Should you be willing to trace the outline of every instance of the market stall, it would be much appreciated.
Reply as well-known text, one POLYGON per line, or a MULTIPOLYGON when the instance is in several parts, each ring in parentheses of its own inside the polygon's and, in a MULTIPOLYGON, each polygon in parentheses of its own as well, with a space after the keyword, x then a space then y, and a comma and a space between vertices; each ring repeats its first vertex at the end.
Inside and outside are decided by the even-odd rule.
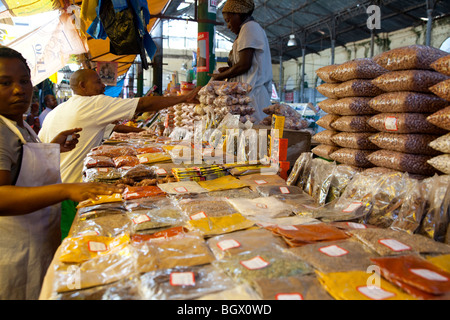
MULTIPOLYGON (((247 108, 217 107, 203 103, 195 106, 178 105, 164 114, 165 133, 155 122, 143 133, 115 134, 102 145, 92 150, 85 160, 84 180, 119 184, 124 187, 123 193, 81 203, 69 235, 62 243, 48 271, 40 299, 84 299, 209 300, 309 299, 380 300, 389 299, 412 300, 449 298, 450 286, 448 213, 450 209, 450 177, 442 172, 419 172, 372 165, 360 165, 371 161, 369 154, 361 160, 360 151, 374 150, 355 143, 348 147, 353 162, 323 160, 310 151, 301 152, 285 180, 280 175, 280 142, 271 130, 260 131, 251 121, 240 121, 242 114, 232 115, 229 111, 247 112, 247 108)), ((202 90, 201 97, 215 93, 220 101, 233 101, 233 94, 245 94, 246 86, 238 83, 211 83, 202 90)), ((441 108, 437 127, 446 125, 449 115, 441 108)), ((275 113, 271 127, 283 130, 285 125, 278 127, 280 119, 275 113)), ((357 141, 361 137, 355 135, 341 141, 357 141)), ((341 110, 353 109, 347 103, 341 110)), ((377 130, 358 132, 377 134, 377 130)), ((331 113, 337 119, 345 116, 331 113)))

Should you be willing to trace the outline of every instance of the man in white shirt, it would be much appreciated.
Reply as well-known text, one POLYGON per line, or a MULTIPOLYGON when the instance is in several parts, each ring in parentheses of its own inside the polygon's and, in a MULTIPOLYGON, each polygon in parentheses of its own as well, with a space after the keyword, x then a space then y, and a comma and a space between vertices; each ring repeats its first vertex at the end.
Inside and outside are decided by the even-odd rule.
POLYGON ((45 108, 41 113, 39 116, 39 119, 41 126, 42 127, 44 120, 48 113, 54 109, 58 104, 58 103, 54 95, 50 94, 49 94, 44 97, 44 102, 45 108))
POLYGON ((44 142, 48 142, 59 132, 72 128, 83 128, 76 148, 61 155, 61 177, 63 183, 81 182, 83 165, 84 160, 88 152, 93 148, 101 144, 104 134, 105 128, 114 121, 122 119, 132 119, 135 113, 159 110, 180 103, 194 100, 200 87, 186 95, 170 97, 151 96, 129 99, 115 98, 103 95, 105 87, 95 70, 90 69, 82 69, 77 71, 71 76, 70 85, 74 95, 67 101, 61 104, 48 114, 39 133, 39 138, 44 142))

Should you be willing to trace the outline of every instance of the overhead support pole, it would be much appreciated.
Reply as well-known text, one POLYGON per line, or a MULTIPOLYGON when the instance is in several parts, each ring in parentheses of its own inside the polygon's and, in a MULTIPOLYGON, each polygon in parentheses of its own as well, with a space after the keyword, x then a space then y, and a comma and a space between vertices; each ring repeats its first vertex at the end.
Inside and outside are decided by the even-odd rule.
POLYGON ((430 46, 431 44, 431 37, 433 20, 434 2, 434 0, 426 0, 427 6, 427 23, 426 42, 426 46, 430 46))
POLYGON ((198 0, 197 10, 198 24, 198 37, 197 60, 197 86, 203 86, 207 84, 211 78, 208 74, 212 74, 215 68, 215 25, 216 19, 217 1, 211 0, 198 0))

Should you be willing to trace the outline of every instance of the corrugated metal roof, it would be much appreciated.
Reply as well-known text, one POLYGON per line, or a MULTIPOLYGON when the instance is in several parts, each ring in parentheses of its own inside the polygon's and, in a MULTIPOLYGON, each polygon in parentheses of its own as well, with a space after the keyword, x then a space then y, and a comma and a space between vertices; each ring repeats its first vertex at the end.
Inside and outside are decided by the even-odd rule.
MULTIPOLYGON (((442 17, 450 15, 450 0, 310 0, 255 0, 254 19, 265 29, 271 48, 271 52, 274 62, 279 61, 280 52, 283 60, 302 57, 302 46, 306 48, 306 53, 317 53, 331 47, 331 34, 335 33, 335 45, 340 46, 371 37, 371 31, 367 26, 367 21, 373 12, 366 13, 369 6, 374 5, 380 7, 381 29, 374 30, 376 38, 378 34, 390 32, 414 26, 426 25, 427 7, 433 8, 433 17, 442 17), (288 47, 287 43, 291 33, 294 33, 298 44, 294 47, 288 47)), ((168 16, 187 16, 194 17, 194 3, 188 8, 178 11, 177 8, 181 0, 172 0, 166 12, 168 16)), ((222 25, 217 25, 217 31, 230 40, 235 40, 235 35, 227 29, 220 8, 217 13, 217 22, 222 25)))

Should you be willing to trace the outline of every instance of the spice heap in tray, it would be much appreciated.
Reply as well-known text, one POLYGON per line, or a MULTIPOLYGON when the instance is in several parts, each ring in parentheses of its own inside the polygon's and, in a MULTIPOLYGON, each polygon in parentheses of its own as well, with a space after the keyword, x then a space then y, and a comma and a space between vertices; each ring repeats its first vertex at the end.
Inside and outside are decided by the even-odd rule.
POLYGON ((46 277, 41 299, 97 299, 199 300, 319 299, 323 300, 342 299, 385 300, 448 299, 450 294, 450 246, 445 243, 448 235, 441 239, 445 219, 438 214, 449 209, 450 202, 449 181, 440 180, 440 192, 429 198, 426 206, 420 206, 423 188, 436 186, 436 180, 419 185, 405 173, 382 173, 368 175, 354 167, 313 158, 313 153, 303 153, 298 159, 289 177, 285 180, 262 164, 230 163, 215 166, 175 161, 172 151, 180 142, 161 137, 137 136, 121 136, 122 142, 95 148, 85 159, 84 181, 99 181, 124 185, 124 192, 80 203, 69 236, 63 240, 46 277), (376 286, 368 286, 369 270, 376 265, 381 272, 376 286), (421 212, 423 219, 415 220, 415 213, 421 212), (391 227, 398 219, 402 222, 397 228, 391 227))

